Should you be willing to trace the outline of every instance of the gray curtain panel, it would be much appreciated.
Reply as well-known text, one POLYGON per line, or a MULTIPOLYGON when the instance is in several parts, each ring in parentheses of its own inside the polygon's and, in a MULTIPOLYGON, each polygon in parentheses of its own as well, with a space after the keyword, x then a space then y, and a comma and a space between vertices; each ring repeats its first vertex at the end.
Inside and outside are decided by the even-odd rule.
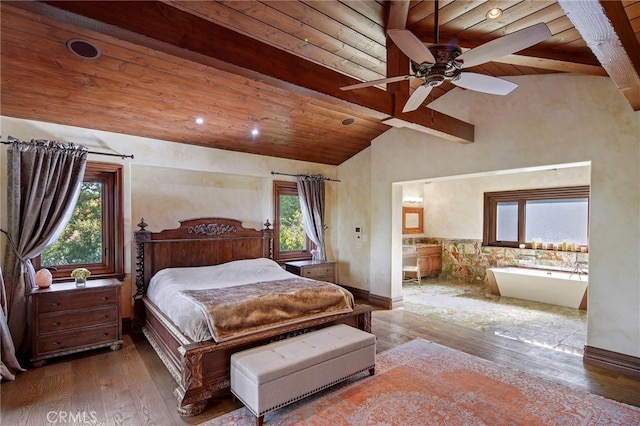
POLYGON ((16 372, 24 371, 16 357, 15 353, 15 349, 8 326, 6 319, 7 317, 7 309, 5 289, 1 269, 0 271, 0 303, 2 307, 2 313, 0 316, 0 337, 1 341, 0 362, 0 378, 3 380, 14 380, 16 372))
MULTIPOLYGON (((7 243, 3 265, 7 313, 7 321, 15 347, 20 349, 28 345, 28 300, 27 296, 35 285, 35 272, 31 260, 55 242, 68 223, 75 207, 83 180, 87 157, 87 149, 81 146, 46 140, 33 140, 29 142, 22 142, 14 138, 10 138, 11 144, 8 149, 8 234, 13 244, 7 243)), ((2 343, 4 352, 5 338, 2 343)))
POLYGON ((322 261, 326 261, 326 252, 324 238, 325 186, 325 179, 323 175, 300 175, 297 179, 297 186, 303 218, 304 229, 307 235, 315 244, 317 248, 316 260, 322 261))

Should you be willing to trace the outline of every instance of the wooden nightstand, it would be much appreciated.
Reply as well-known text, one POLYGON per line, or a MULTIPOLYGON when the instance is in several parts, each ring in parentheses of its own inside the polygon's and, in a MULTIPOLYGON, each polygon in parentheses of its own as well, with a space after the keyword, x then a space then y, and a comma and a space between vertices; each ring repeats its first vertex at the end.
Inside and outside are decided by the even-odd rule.
POLYGON ((314 263, 310 260, 305 260, 303 261, 294 261, 285 263, 285 268, 287 271, 303 277, 322 281, 326 281, 336 283, 336 262, 324 261, 326 262, 318 262, 314 263))
POLYGON ((78 288, 73 282, 56 284, 44 289, 34 289, 31 294, 32 334, 32 364, 37 367, 44 365, 49 358, 108 346, 113 350, 118 350, 122 347, 121 333, 121 310, 120 301, 121 283, 116 279, 87 280, 86 287, 78 288))

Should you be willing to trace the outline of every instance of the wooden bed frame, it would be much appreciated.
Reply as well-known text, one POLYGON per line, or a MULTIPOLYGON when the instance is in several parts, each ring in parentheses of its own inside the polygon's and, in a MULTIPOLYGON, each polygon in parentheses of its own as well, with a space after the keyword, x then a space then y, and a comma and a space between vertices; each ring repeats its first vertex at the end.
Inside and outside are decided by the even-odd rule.
POLYGON ((212 340, 205 342, 195 342, 183 335, 178 329, 146 296, 146 290, 152 276, 162 268, 214 265, 236 260, 264 257, 272 258, 273 231, 268 220, 262 230, 244 228, 241 221, 224 218, 200 218, 181 221, 178 228, 154 233, 144 229, 148 226, 142 218, 135 233, 136 255, 136 293, 134 297, 134 316, 132 328, 143 332, 177 383, 174 393, 178 401, 178 412, 183 415, 196 415, 203 411, 209 399, 215 392, 230 387, 230 356, 235 352, 338 323, 342 323, 371 332, 371 307, 357 304, 353 312, 334 315, 281 327, 225 342, 217 343, 212 340))

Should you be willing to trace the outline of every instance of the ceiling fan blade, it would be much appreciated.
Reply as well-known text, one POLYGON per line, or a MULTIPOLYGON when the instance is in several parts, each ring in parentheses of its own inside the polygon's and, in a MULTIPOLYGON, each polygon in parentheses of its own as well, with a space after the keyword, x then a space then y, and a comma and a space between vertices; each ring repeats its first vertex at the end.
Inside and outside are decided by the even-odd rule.
POLYGON ((339 88, 342 90, 351 90, 383 84, 391 83, 410 79, 415 77, 412 75, 407 75, 403 76, 399 76, 381 79, 365 82, 355 84, 346 86, 339 88))
POLYGON ((462 72, 457 80, 452 80, 451 82, 456 85, 463 88, 486 93, 498 95, 506 95, 515 89, 518 85, 510 81, 495 77, 471 72, 462 72))
POLYGON ((429 86, 425 83, 420 86, 414 91, 405 104, 402 111, 402 113, 416 110, 424 101, 432 90, 432 86, 429 86))
POLYGON ((464 67, 468 68, 499 59, 505 56, 519 51, 534 45, 546 39, 552 35, 545 23, 539 23, 512 33, 491 41, 469 50, 460 55, 457 59, 464 61, 464 67))
POLYGON ((435 59, 427 47, 410 31, 405 29, 390 29, 386 32, 400 50, 413 61, 419 64, 425 63, 435 63, 435 59))

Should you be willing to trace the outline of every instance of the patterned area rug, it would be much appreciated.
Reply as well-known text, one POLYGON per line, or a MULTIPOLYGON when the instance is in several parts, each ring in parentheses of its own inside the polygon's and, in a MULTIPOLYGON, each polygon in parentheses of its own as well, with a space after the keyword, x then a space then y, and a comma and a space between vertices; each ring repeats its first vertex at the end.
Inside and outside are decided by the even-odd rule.
MULTIPOLYGON (((486 360, 421 339, 417 339, 377 355, 375 376, 364 375, 266 415, 265 425, 519 425, 640 425, 640 409, 539 379, 514 370, 502 368, 486 360)), ((204 423, 206 425, 255 425, 255 418, 245 407, 204 423)))

